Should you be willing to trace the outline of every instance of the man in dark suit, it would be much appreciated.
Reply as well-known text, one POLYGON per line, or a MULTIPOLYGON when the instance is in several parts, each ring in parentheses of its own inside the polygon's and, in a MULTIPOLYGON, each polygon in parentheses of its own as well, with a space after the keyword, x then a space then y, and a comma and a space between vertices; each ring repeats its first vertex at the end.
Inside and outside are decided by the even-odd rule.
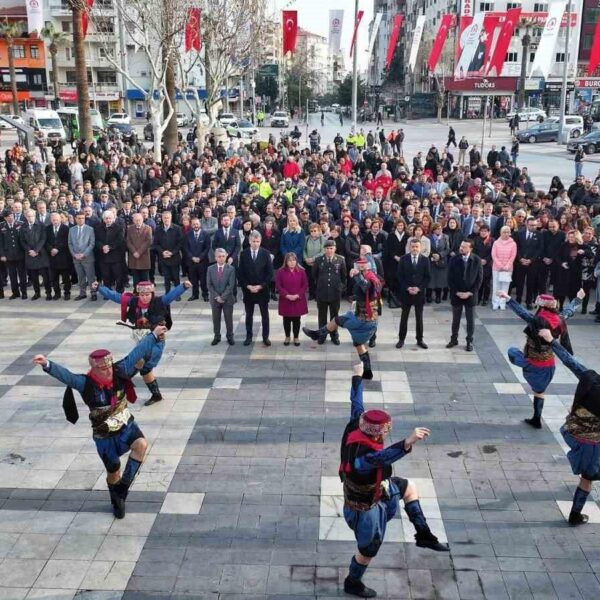
POLYGON ((464 307, 467 323, 466 348, 469 352, 473 350, 473 342, 475 307, 479 290, 483 277, 483 270, 481 259, 472 252, 474 243, 471 239, 465 239, 460 246, 459 253, 450 259, 448 271, 448 284, 453 315, 450 341, 445 348, 451 348, 458 345, 458 334, 462 312, 464 307))
POLYGON ((49 255, 50 267, 50 282, 54 292, 54 300, 58 300, 61 296, 60 287, 60 278, 62 278, 64 297, 66 301, 70 300, 71 284, 71 271, 73 267, 72 259, 68 245, 69 227, 61 222, 61 216, 57 213, 50 214, 50 224, 46 229, 46 248, 49 255))
POLYGON ((27 276, 25 266, 25 257, 23 249, 19 242, 19 230, 23 224, 23 220, 15 221, 15 213, 9 212, 4 216, 5 222, 0 225, 0 260, 7 266, 12 292, 10 299, 22 298, 27 299, 27 276))
POLYGON ((172 224, 172 214, 171 210, 164 210, 161 215, 161 224, 156 227, 154 238, 154 247, 157 251, 160 267, 164 278, 165 292, 168 293, 171 288, 171 282, 175 286, 180 285, 180 275, 181 253, 183 246, 184 238, 182 230, 179 226, 172 224))
POLYGON ((217 248, 222 248, 226 250, 228 254, 227 259, 228 264, 232 264, 236 265, 241 248, 241 244, 238 232, 231 225, 230 217, 224 214, 221 218, 221 227, 215 233, 212 240, 212 247, 213 251, 217 248))
POLYGON ((49 278, 49 264, 48 255, 45 248, 46 236, 46 232, 45 227, 36 221, 36 214, 34 210, 29 209, 24 213, 27 221, 19 230, 19 242, 24 252, 25 258, 25 265, 34 288, 34 294, 30 300, 36 300, 40 298, 40 288, 39 277, 41 275, 46 295, 46 300, 52 300, 51 290, 49 278))
POLYGON ((212 313, 214 337, 210 345, 217 345, 221 340, 221 314, 224 318, 226 327, 226 337, 229 345, 234 345, 233 307, 236 300, 235 296, 236 280, 235 268, 226 263, 227 253, 223 248, 218 248, 215 252, 216 263, 207 268, 207 283, 212 313))
POLYGON ((105 286, 111 288, 116 287, 117 292, 122 293, 124 289, 124 275, 122 267, 126 248, 126 244, 124 236, 123 229, 115 223, 115 214, 110 210, 103 212, 103 223, 96 228, 95 233, 95 243, 102 280, 105 286))
POLYGON ((191 221, 191 229, 185 236, 184 253, 186 258, 188 269, 188 275, 192 285, 192 294, 188 301, 197 300, 199 297, 200 286, 201 287, 203 300, 208 302, 209 296, 207 282, 208 255, 211 241, 209 234, 201 230, 200 218, 193 218, 191 221))
POLYGON ((425 349, 429 348, 423 340, 423 310, 425 299, 425 292, 430 280, 430 260, 420 254, 421 244, 417 238, 412 238, 409 242, 410 252, 402 256, 398 264, 398 280, 400 284, 400 294, 402 310, 399 332, 399 340, 395 347, 399 349, 403 347, 407 331, 407 324, 411 308, 415 308, 417 346, 425 349))
POLYGON ((240 255, 238 277, 243 294, 246 316, 245 320, 246 326, 246 338, 243 344, 248 347, 252 342, 254 306, 258 304, 261 314, 263 342, 265 346, 272 346, 269 337, 269 321, 268 304, 270 295, 269 287, 273 277, 273 266, 269 252, 260 246, 262 237, 257 231, 252 231, 249 238, 250 247, 242 251, 240 255))
POLYGON ((514 278, 516 290, 516 301, 521 304, 525 285, 527 286, 526 297, 526 305, 528 309, 531 309, 538 293, 538 280, 540 268, 540 263, 544 253, 544 239, 541 233, 537 229, 537 219, 534 217, 529 217, 526 221, 526 227, 524 231, 519 231, 516 239, 517 247, 517 258, 515 262, 514 278))

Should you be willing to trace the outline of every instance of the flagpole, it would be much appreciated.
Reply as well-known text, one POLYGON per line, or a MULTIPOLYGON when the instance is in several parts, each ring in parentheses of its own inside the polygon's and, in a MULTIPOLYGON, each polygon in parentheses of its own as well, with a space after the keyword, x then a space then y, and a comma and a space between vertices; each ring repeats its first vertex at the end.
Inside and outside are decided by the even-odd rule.
POLYGON ((352 90, 352 122, 354 130, 356 131, 357 123, 357 81, 358 77, 357 68, 357 57, 358 35, 357 21, 358 17, 359 0, 355 0, 354 20, 355 36, 353 52, 353 67, 352 90))
POLYGON ((561 92, 560 113, 560 117, 558 129, 558 137, 557 141, 559 145, 567 142, 563 142, 564 123, 566 111, 567 84, 568 74, 569 54, 570 32, 572 2, 569 0, 567 6, 567 17, 565 41, 565 59, 563 67, 561 92))

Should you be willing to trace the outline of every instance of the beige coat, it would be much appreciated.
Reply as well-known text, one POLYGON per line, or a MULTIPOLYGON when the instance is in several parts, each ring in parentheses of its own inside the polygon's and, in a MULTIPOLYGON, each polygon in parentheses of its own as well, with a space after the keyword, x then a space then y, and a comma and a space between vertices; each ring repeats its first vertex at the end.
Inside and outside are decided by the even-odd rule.
POLYGON ((127 231, 128 267, 135 270, 149 270, 151 265, 150 256, 150 250, 152 243, 152 230, 150 226, 143 224, 139 230, 134 224, 128 226, 127 231), (137 259, 134 255, 134 252, 138 252, 140 256, 137 259))

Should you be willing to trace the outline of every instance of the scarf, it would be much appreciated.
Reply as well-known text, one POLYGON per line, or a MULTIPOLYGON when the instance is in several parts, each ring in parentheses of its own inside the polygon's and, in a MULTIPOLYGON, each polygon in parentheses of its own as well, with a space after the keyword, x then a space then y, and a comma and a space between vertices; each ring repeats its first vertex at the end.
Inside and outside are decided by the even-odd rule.
MULTIPOLYGON (((380 278, 376 274, 371 271, 364 271, 363 274, 364 278, 373 285, 374 294, 372 299, 375 299, 379 297, 381 293, 382 285, 380 278)), ((371 304, 370 288, 368 288, 365 293, 365 312, 368 318, 371 319, 373 318, 373 312, 371 304)))

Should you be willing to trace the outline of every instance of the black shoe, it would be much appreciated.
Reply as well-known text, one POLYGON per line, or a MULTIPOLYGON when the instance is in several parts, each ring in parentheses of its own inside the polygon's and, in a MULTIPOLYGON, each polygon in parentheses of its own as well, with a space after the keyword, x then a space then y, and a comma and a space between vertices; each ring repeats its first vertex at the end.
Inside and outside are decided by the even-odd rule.
POLYGON ((46 298, 45 296, 46 301, 52 301, 53 299, 52 295, 50 294, 46 294, 46 298))
POLYGON ((96 293, 92 293, 91 296, 91 301, 97 301, 98 297, 97 299, 97 295, 96 293))
POLYGON ((157 394, 153 393, 149 399, 144 403, 144 406, 150 406, 154 404, 163 400, 163 396, 159 393, 157 394))
POLYGON ((440 543, 437 537, 428 528, 424 531, 422 531, 415 534, 416 545, 419 547, 432 549, 432 550, 440 552, 448 552, 449 548, 448 544, 440 543))
POLYGON ((290 344, 290 339, 288 338, 287 337, 284 341, 283 345, 285 346, 289 346, 290 344))
POLYGON ((65 301, 69 301, 71 297, 71 294, 67 292, 67 293, 64 294, 64 299, 65 301))
POLYGON ((34 294, 31 298, 32 301, 34 301, 40 298, 42 296, 38 293, 34 293, 34 294))
POLYGON ((595 309, 591 311, 588 313, 591 315, 596 315, 600 314, 597 309, 595 309))
POLYGON ((252 344, 252 337, 246 337, 246 338, 243 343, 244 346, 248 346, 252 344))
POLYGON ((580 512, 576 512, 572 510, 569 516, 568 522, 570 526, 576 526, 580 525, 585 524, 589 521, 589 516, 580 512))
POLYGON ((339 336, 337 333, 331 336, 331 340, 334 345, 338 346, 340 345, 340 341, 339 336))
POLYGON ((428 345, 422 340, 418 341, 417 342, 417 346, 423 349, 428 349, 428 345))
POLYGON ((76 301, 82 300, 87 298, 87 295, 85 294, 79 294, 78 296, 73 299, 76 301))
POLYGON ((27 293, 25 292, 21 294, 21 298, 25 300, 26 299, 28 298, 27 293))
POLYGON ((582 309, 581 312, 582 315, 586 315, 588 311, 586 310, 588 309, 582 309))
POLYGON ((441 298, 436 298, 435 301, 436 304, 440 304, 441 302, 441 298))
POLYGON ((466 351, 469 352, 473 351, 473 344, 471 342, 467 342, 465 348, 466 351))
POLYGON ((376 339, 372 338, 369 340, 369 344, 368 344, 370 348, 374 348, 376 345, 376 339))
POLYGON ((311 330, 306 327, 303 327, 302 330, 307 336, 322 345, 325 341, 328 333, 326 328, 322 328, 315 330, 311 330))
POLYGON ((233 337, 227 337, 227 341, 230 346, 236 345, 233 337))
POLYGON ((59 293, 57 294, 55 294, 52 299, 55 300, 60 300, 61 298, 61 294, 59 293))
POLYGON ((202 298, 204 302, 208 302, 209 301, 209 297, 207 296, 203 296, 202 298))
POLYGON ((108 484, 109 491, 111 502, 113 509, 113 515, 118 519, 123 519, 125 515, 125 499, 118 492, 118 485, 108 484))
POLYGON ((272 345, 271 341, 267 338, 263 338, 263 345, 266 347, 270 347, 272 345))
POLYGON ((215 336, 212 341, 211 344, 213 346, 214 346, 220 343, 221 339, 221 336, 215 336))
POLYGON ((14 293, 8 298, 11 300, 20 298, 20 294, 18 293, 14 293))
POLYGON ((395 347, 398 349, 401 349, 404 345, 404 340, 400 340, 396 343, 395 347))
POLYGON ((527 419, 523 421, 535 429, 542 429, 541 417, 535 417, 534 415, 534 417, 527 419))
POLYGON ((458 345, 458 341, 454 339, 451 339, 447 345, 446 344, 446 348, 450 349, 458 345))
POLYGON ((294 339, 293 344, 297 347, 301 345, 300 341, 298 339, 294 339))
POLYGON ((188 298, 188 302, 191 301, 198 300, 199 298, 199 296, 192 296, 188 298))
POLYGON ((484 299, 483 301, 482 299, 481 306, 486 306, 488 303, 488 301, 484 299))
POLYGON ((360 580, 356 580, 347 576, 344 582, 344 593, 364 598, 372 598, 376 597, 377 593, 372 589, 365 586, 360 580))

